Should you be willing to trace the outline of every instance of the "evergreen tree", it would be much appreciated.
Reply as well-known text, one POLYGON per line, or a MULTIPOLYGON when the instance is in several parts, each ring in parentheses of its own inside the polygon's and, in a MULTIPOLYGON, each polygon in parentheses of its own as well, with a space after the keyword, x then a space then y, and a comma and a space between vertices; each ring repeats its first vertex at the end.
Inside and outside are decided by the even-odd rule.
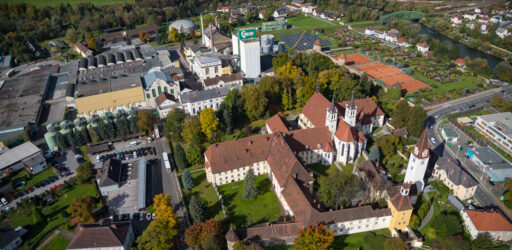
POLYGON ((188 189, 192 189, 195 186, 193 178, 189 170, 187 169, 186 168, 182 175, 182 180, 184 187, 188 189))
POLYGON ((176 144, 176 145, 174 148, 174 152, 176 165, 178 169, 182 170, 186 168, 187 166, 187 161, 185 152, 183 148, 180 144, 176 144))
POLYGON ((246 199, 251 199, 255 198, 258 194, 258 191, 255 185, 255 180, 256 182, 255 176, 252 169, 250 169, 247 173, 244 180, 244 189, 243 198, 246 199))
POLYGON ((226 130, 226 134, 231 134, 233 130, 233 113, 231 109, 227 108, 225 109, 224 109, 222 113, 223 121, 225 125, 226 130))
POLYGON ((194 223, 200 223, 204 221, 205 219, 205 214, 203 209, 201 205, 201 203, 195 195, 193 195, 190 200, 189 203, 188 208, 191 216, 194 223))
POLYGON ((380 161, 380 150, 378 146, 374 146, 371 151, 369 155, 369 159, 373 161, 378 162, 380 161))
POLYGON ((105 123, 103 121, 99 121, 98 124, 98 136, 100 140, 107 140, 108 138, 107 128, 105 123))
POLYGON ((38 224, 36 223, 40 222, 43 217, 43 215, 40 210, 41 209, 37 208, 34 204, 32 207, 32 216, 33 224, 38 224))
POLYGON ((65 139, 63 135, 59 132, 56 132, 55 137, 56 146, 61 149, 63 149, 67 148, 67 144, 65 139))
POLYGON ((285 87, 282 97, 282 106, 284 110, 289 110, 293 108, 293 99, 291 95, 291 89, 286 89, 285 87))
POLYGON ((190 142, 189 146, 186 151, 186 158, 190 165, 191 164, 197 164, 202 163, 203 159, 203 157, 199 139, 197 138, 192 138, 192 140, 190 142))

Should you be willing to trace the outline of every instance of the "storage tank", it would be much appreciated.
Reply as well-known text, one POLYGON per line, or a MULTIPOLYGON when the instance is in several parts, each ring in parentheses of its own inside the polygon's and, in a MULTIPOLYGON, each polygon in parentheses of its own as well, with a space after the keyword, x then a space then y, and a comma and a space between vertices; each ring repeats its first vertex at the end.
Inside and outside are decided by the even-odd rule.
POLYGON ((48 132, 44 134, 44 137, 46 141, 49 148, 52 149, 57 147, 56 144, 56 132, 48 132))
POLYGON ((265 34, 261 36, 261 41, 260 39, 261 45, 261 46, 263 53, 270 53, 271 51, 272 46, 274 42, 274 35, 270 34, 265 34))
POLYGON ((59 130, 60 130, 60 125, 59 127, 58 123, 51 123, 46 126, 46 127, 49 133, 50 132, 55 132, 59 130))

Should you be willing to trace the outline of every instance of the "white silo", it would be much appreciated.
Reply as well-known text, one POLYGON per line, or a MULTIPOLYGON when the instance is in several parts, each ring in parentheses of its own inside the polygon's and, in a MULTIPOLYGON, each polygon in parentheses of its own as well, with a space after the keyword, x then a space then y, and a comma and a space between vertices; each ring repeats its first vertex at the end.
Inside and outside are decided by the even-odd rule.
POLYGON ((274 43, 274 35, 270 34, 265 34, 261 36, 261 46, 263 53, 270 53, 271 51, 272 46, 274 43))

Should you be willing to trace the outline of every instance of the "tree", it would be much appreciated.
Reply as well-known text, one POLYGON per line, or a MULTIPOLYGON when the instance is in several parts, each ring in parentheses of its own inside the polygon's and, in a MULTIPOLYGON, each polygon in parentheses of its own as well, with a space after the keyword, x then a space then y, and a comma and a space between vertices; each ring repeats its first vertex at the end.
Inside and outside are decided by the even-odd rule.
POLYGON ((40 209, 35 205, 33 205, 32 208, 32 218, 33 224, 36 224, 42 220, 43 216, 40 209))
POLYGON ((392 156, 396 154, 397 147, 399 143, 400 139, 397 135, 389 134, 380 138, 377 142, 378 148, 379 146, 382 153, 386 158, 392 156))
POLYGON ((80 164, 77 169, 76 172, 75 180, 76 180, 78 184, 88 183, 90 180, 94 175, 93 170, 92 170, 94 166, 91 162, 87 161, 80 164))
POLYGON ((380 151, 378 146, 374 146, 371 150, 369 155, 369 159, 373 161, 378 162, 380 161, 380 151))
POLYGON ((150 110, 139 110, 138 115, 137 125, 140 130, 145 133, 153 129, 155 118, 153 112, 150 110))
POLYGON ((316 226, 310 226, 304 229, 298 231, 298 235, 295 241, 295 246, 296 244, 297 249, 302 250, 302 249, 307 250, 312 250, 331 249, 332 247, 331 245, 334 239, 333 232, 330 232, 325 225, 320 225, 316 226))
POLYGON ((133 133, 137 133, 139 130, 137 123, 137 122, 136 118, 131 118, 133 119, 129 119, 129 124, 130 132, 133 133))
POLYGON ((191 216, 194 223, 200 223, 205 220, 205 214, 200 201, 199 200, 195 195, 193 195, 190 200, 188 206, 189 211, 191 216))
POLYGON ((231 134, 233 130, 234 126, 234 121, 235 117, 238 117, 242 112, 243 106, 238 89, 231 89, 228 93, 221 104, 218 111, 221 116, 221 120, 224 125, 226 130, 226 134, 231 134))
POLYGON ((222 228, 220 222, 211 219, 205 221, 202 223, 196 223, 192 225, 186 230, 185 235, 185 241, 190 248, 195 249, 210 249, 212 242, 216 242, 217 246, 219 246, 222 250, 223 245, 221 240, 223 239, 222 228))
POLYGON ((340 171, 336 168, 332 168, 327 171, 327 176, 321 176, 318 181, 320 187, 317 194, 320 201, 321 201, 328 207, 332 207, 337 210, 340 206, 340 205, 349 206, 351 205, 351 200, 355 194, 359 189, 359 180, 353 175, 349 172, 344 172, 340 171))
POLYGON ((393 237, 385 239, 384 248, 386 250, 408 250, 409 248, 409 246, 400 238, 393 237))
POLYGON ((137 238, 137 248, 141 250, 150 249, 173 249, 174 239, 177 234, 177 215, 173 211, 169 194, 158 194, 153 199, 154 203, 153 206, 155 209, 156 219, 152 221, 144 231, 142 235, 137 238))
POLYGON ((171 27, 171 30, 169 32, 170 36, 169 37, 172 42, 178 42, 180 37, 179 35, 179 31, 174 27, 171 27))
POLYGON ((187 166, 187 161, 184 149, 183 148, 180 144, 176 144, 176 145, 174 148, 174 155, 177 168, 181 170, 185 169, 187 166))
POLYGON ((430 225, 434 229, 436 234, 435 238, 445 238, 450 235, 455 235, 463 232, 462 226, 457 213, 450 213, 444 212, 437 215, 431 220, 430 225))
POLYGON ((287 89, 285 88, 283 93, 281 103, 282 101, 282 108, 285 110, 289 110, 293 108, 294 107, 293 103, 293 99, 291 93, 291 89, 289 88, 287 89))
POLYGON ((185 117, 183 128, 181 135, 185 141, 190 142, 191 142, 195 140, 200 144, 201 142, 202 136, 201 132, 202 128, 200 120, 197 116, 190 116, 186 118, 185 117))
POLYGON ((202 130, 203 133, 210 139, 212 138, 214 133, 218 131, 219 123, 215 115, 215 111, 214 110, 210 108, 205 108, 207 109, 202 110, 200 114, 200 119, 202 130))
POLYGON ((101 52, 103 49, 103 43, 101 39, 96 39, 95 42, 95 48, 96 52, 101 52))
POLYGON ((504 195, 504 203, 508 208, 512 208, 512 179, 506 179, 505 182, 505 189, 506 191, 504 195))
POLYGON ((288 54, 286 53, 280 52, 282 53, 278 53, 278 55, 272 59, 272 63, 274 70, 275 71, 276 71, 284 65, 289 61, 288 56, 288 54))
POLYGON ((418 215, 414 214, 411 217, 409 224, 409 225, 411 228, 416 230, 420 225, 420 219, 418 215))
POLYGON ((258 83, 258 87, 264 94, 269 101, 271 103, 276 104, 280 102, 281 93, 280 88, 280 84, 276 77, 269 76, 264 76, 258 83))
POLYGON ((252 169, 249 169, 246 174, 245 178, 244 179, 244 189, 243 198, 246 199, 252 199, 256 198, 258 194, 258 190, 255 184, 256 178, 252 169))
POLYGON ((512 66, 509 62, 505 61, 501 61, 503 62, 498 63, 494 69, 494 73, 496 77, 504 81, 511 82, 512 82, 512 66))
POLYGON ((188 189, 192 189, 195 186, 193 177, 188 169, 185 169, 182 175, 182 180, 184 187, 188 189))
POLYGON ((189 164, 197 164, 202 163, 203 159, 202 150, 199 139, 195 138, 193 138, 190 142, 188 147, 186 151, 186 158, 189 164))
POLYGON ((94 37, 91 37, 88 42, 88 48, 92 50, 96 50, 96 41, 94 37))
POLYGON ((149 40, 149 36, 147 32, 143 32, 139 33, 139 38, 142 43, 147 43, 149 40))
POLYGON ((482 74, 487 73, 488 69, 488 64, 486 59, 478 58, 476 58, 476 59, 472 61, 471 66, 476 72, 482 74))
POLYGON ((96 208, 96 204, 95 204, 90 196, 86 195, 85 195, 81 198, 77 198, 73 199, 71 203, 67 209, 66 210, 72 217, 76 218, 77 222, 81 224, 82 223, 91 223, 95 221, 92 215, 92 210, 96 208))
POLYGON ((173 141, 179 141, 181 138, 180 133, 181 133, 183 129, 183 125, 185 118, 185 114, 183 110, 181 109, 172 109, 168 114, 165 121, 164 128, 164 133, 168 140, 173 141))
POLYGON ((268 101, 263 92, 258 87, 252 86, 253 87, 244 88, 241 93, 245 111, 247 115, 251 120, 255 120, 259 118, 264 114, 268 101))
POLYGON ((113 121, 109 120, 105 122, 106 135, 108 139, 113 139, 117 137, 117 134, 116 127, 113 121))
POLYGON ((78 35, 76 31, 74 29, 70 28, 68 30, 67 28, 66 34, 65 36, 67 41, 71 44, 74 44, 77 40, 78 42, 78 35))
POLYGON ((491 105, 497 108, 501 108, 503 105, 504 104, 503 99, 503 95, 501 94, 495 94, 492 99, 491 105))
POLYGON ((480 233, 476 239, 471 243, 472 247, 472 249, 477 250, 482 250, 493 249, 495 244, 494 243, 489 233, 480 233))
POLYGON ((391 116, 392 120, 392 125, 397 128, 407 127, 408 131, 412 136, 419 137, 423 130, 425 122, 428 117, 426 111, 422 108, 418 106, 410 107, 405 100, 401 100, 403 101, 398 102, 391 116))

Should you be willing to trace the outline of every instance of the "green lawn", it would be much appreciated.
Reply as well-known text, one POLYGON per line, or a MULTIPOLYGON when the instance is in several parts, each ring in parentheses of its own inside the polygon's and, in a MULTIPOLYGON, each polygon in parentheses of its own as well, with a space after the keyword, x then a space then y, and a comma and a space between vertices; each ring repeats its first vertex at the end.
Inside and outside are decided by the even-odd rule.
POLYGON ((66 210, 69 205, 74 198, 79 198, 87 195, 98 198, 98 194, 96 190, 96 185, 92 184, 85 184, 81 185, 76 185, 72 186, 64 192, 60 198, 59 198, 51 205, 42 209, 43 217, 44 219, 35 224, 33 223, 30 209, 17 209, 14 214, 7 218, 10 224, 15 228, 19 226, 25 227, 29 232, 24 236, 24 240, 22 248, 29 249, 42 243, 45 238, 49 236, 54 229, 68 222, 70 218, 63 217, 61 213, 66 210))
POLYGON ((65 250, 70 241, 65 238, 61 235, 59 233, 45 248, 45 250, 65 250))
POLYGON ((19 3, 25 3, 33 5, 37 7, 50 6, 56 6, 62 3, 66 4, 69 3, 73 5, 74 4, 85 3, 91 3, 98 6, 120 4, 128 3, 132 3, 134 1, 130 0, 4 0, 1 2, 10 4, 19 3))
POLYGON ((417 71, 414 71, 414 77, 432 86, 433 87, 432 92, 434 94, 439 94, 448 92, 452 90, 461 89, 471 89, 476 88, 479 83, 483 82, 476 77, 470 76, 459 76, 459 81, 452 82, 448 83, 442 83, 428 77, 417 71))
POLYGON ((18 190, 18 192, 26 189, 35 185, 35 184, 47 179, 52 176, 55 176, 56 174, 53 169, 54 168, 49 167, 49 168, 30 178, 30 174, 25 170, 23 170, 12 178, 11 180, 15 178, 20 178, 26 182, 24 187, 18 190))
POLYGON ((333 24, 319 20, 313 17, 300 15, 300 16, 288 18, 288 20, 287 18, 288 24, 292 26, 292 28, 303 29, 311 29, 324 27, 328 27, 339 26, 334 24, 333 24))
MULTIPOLYGON (((207 182, 206 177, 206 172, 202 171, 192 173, 196 186, 189 191, 183 188, 182 184, 182 189, 185 195, 185 199, 187 204, 190 199, 191 195, 196 195, 203 203, 203 207, 205 207, 205 211, 208 219, 220 220, 224 219, 220 202, 213 187, 211 183, 207 182)), ((181 176, 177 177, 179 178, 181 184, 181 176)))
POLYGON ((244 181, 240 181, 223 185, 218 187, 219 191, 222 195, 224 202, 224 204, 227 208, 230 214, 231 222, 238 227, 248 226, 252 225, 277 220, 281 213, 281 210, 276 197, 273 191, 267 175, 261 175, 256 177, 256 186, 259 192, 258 196, 254 199, 250 200, 243 200, 243 191, 244 181))
POLYGON ((333 244, 333 249, 355 249, 353 250, 362 249, 384 249, 384 243, 387 238, 391 236, 389 229, 380 229, 382 230, 371 231, 369 232, 359 233, 335 237, 333 244))

